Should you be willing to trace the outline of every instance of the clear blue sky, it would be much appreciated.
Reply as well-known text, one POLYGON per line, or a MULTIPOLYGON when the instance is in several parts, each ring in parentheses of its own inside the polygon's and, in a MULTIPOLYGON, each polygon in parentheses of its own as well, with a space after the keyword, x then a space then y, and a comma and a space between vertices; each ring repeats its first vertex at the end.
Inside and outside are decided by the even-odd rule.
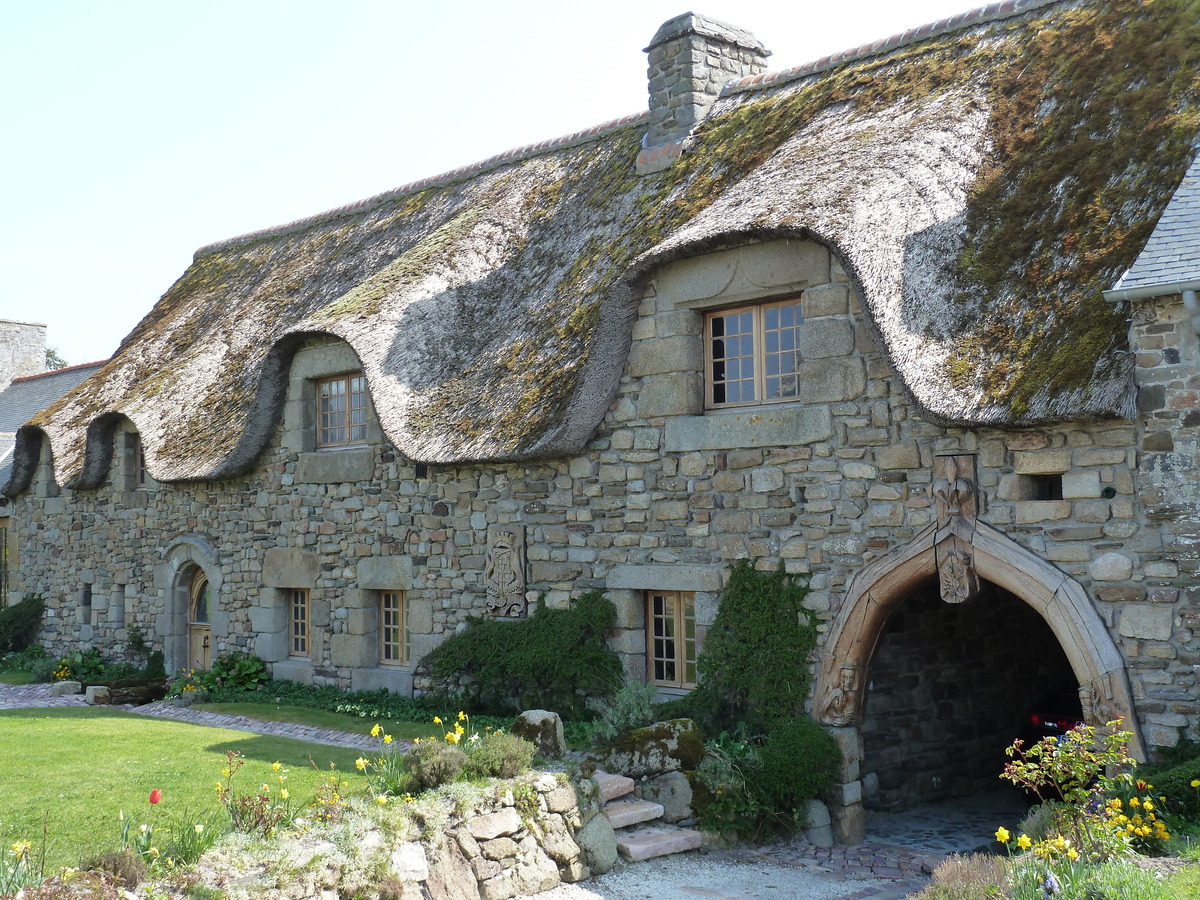
POLYGON ((770 69, 787 68, 983 4, 969 0, 841 0, 837 2, 732 0, 612 0, 595 4, 514 0, 503 2, 418 3, 407 0, 105 0, 0 0, 0 317, 49 324, 48 341, 72 364, 106 357, 188 265, 194 250, 203 244, 303 217, 517 147, 581 129, 646 108, 644 47, 662 22, 689 9, 749 29, 773 52, 770 69))

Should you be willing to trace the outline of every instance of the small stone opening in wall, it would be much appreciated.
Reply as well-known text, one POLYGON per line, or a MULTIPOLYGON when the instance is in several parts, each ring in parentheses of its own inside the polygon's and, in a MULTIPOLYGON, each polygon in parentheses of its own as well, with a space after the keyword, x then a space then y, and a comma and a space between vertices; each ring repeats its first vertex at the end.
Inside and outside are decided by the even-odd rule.
POLYGON ((92 584, 84 584, 81 593, 81 604, 85 607, 90 607, 92 604, 92 584))
POLYGON ((1108 486, 1102 489, 1101 494, 1102 498, 1107 499, 1112 499, 1116 496, 1116 492, 1115 488, 1111 486, 1108 486))
POLYGON ((429 478, 429 468, 427 464, 420 463, 416 463, 414 477, 417 480, 423 480, 429 478))
POLYGON ((1027 476, 1031 490, 1031 500, 1063 500, 1063 483, 1061 474, 1038 474, 1027 476))

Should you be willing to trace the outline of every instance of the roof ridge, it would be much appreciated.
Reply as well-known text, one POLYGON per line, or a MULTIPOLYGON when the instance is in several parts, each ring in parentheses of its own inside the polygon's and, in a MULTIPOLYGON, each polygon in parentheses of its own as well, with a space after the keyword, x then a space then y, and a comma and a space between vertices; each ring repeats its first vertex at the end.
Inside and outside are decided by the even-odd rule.
POLYGON ((362 200, 276 226, 265 228, 201 246, 194 253, 194 260, 205 254, 243 244, 262 237, 279 236, 302 229, 322 221, 374 208, 385 202, 432 187, 437 186, 544 153, 584 143, 629 125, 639 123, 649 118, 649 110, 605 122, 580 131, 505 151, 481 161, 408 183, 362 200))
POLYGON ((109 358, 99 360, 66 366, 55 369, 50 369, 40 372, 13 378, 10 383, 23 382, 56 375, 63 373, 91 367, 101 366, 109 361, 109 358))
POLYGON ((779 71, 763 73, 728 82, 722 89, 720 96, 764 89, 826 71, 846 63, 881 55, 926 39, 970 26, 1017 16, 1038 8, 1068 2, 1068 0, 1003 0, 910 29, 898 34, 821 58, 817 60, 779 71))

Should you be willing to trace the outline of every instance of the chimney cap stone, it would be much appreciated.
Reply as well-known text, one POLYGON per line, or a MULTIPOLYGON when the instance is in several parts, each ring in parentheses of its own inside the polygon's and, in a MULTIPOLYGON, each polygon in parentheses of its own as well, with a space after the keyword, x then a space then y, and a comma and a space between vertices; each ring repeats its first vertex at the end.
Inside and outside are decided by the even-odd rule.
POLYGON ((759 52, 764 56, 769 56, 770 52, 748 31, 706 16, 691 12, 687 12, 668 20, 658 30, 645 50, 647 52, 660 45, 687 34, 698 34, 759 52))

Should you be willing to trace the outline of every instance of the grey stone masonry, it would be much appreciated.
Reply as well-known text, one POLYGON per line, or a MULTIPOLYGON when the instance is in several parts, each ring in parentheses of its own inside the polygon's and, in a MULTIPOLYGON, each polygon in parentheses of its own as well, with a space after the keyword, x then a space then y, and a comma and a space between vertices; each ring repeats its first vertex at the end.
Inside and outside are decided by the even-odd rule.
POLYGON ((15 378, 44 371, 46 367, 46 326, 42 324, 19 322, 0 318, 0 390, 2 390, 15 378))
POLYGON ((727 82, 764 72, 769 52, 749 32, 694 13, 686 13, 670 20, 662 25, 646 49, 649 56, 649 93, 650 117, 646 145, 652 147, 682 138, 702 119, 727 82))
MULTIPOLYGON (((835 255, 813 242, 781 240, 715 251, 661 266, 644 285, 626 370, 613 401, 584 452, 574 457, 528 462, 419 467, 374 431, 363 448, 311 449, 311 381, 346 369, 345 349, 322 338, 296 352, 282 422, 254 468, 231 480, 128 487, 117 469, 96 490, 57 488, 48 451, 32 487, 14 499, 11 590, 43 594, 48 608, 39 640, 54 654, 94 645, 110 658, 122 653, 134 627, 177 668, 189 661, 190 641, 201 624, 214 657, 234 649, 258 653, 278 677, 358 689, 423 690, 416 663, 440 642, 487 613, 489 534, 499 527, 526 534, 526 601, 563 609, 586 590, 602 589, 618 610, 609 640, 633 678, 647 677, 648 597, 654 591, 690 594, 701 648, 732 564, 744 557, 806 577, 823 644, 861 570, 908 546, 938 521, 934 461, 945 454, 975 456, 980 525, 1000 533, 1012 547, 1078 587, 1099 619, 1095 633, 1066 639, 1067 652, 1109 642, 1125 663, 1134 716, 1150 748, 1200 736, 1200 589, 1200 498, 1196 483, 1200 344, 1178 295, 1136 305, 1133 341, 1140 408, 1135 417, 1012 429, 945 427, 922 418, 874 336, 851 279, 835 255), (806 390, 784 403, 705 409, 705 314, 746 303, 770 305, 796 297, 802 312, 795 363, 806 390), (399 658, 383 658, 383 595, 402 595, 406 643, 399 658), (189 591, 198 570, 209 579, 208 623, 192 622, 189 591), (307 644, 297 648, 288 627, 297 605, 306 616, 307 644)), ((1030 602, 1021 571, 993 569, 980 575, 1030 602)), ((996 650, 990 672, 1021 673, 996 650)), ((876 770, 877 752, 864 763, 863 776, 876 770)))

